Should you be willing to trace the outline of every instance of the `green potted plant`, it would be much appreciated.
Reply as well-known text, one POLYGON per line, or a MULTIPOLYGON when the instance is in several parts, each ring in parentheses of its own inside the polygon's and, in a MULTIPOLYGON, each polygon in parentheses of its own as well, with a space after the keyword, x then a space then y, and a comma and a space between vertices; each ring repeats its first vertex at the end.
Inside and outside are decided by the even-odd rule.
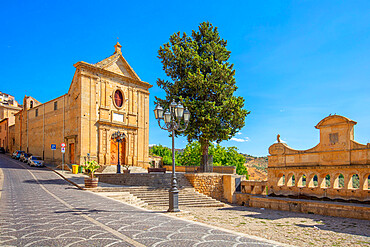
POLYGON ((94 175, 96 170, 101 167, 100 166, 96 161, 86 161, 83 167, 85 172, 90 177, 88 177, 84 179, 85 183, 85 188, 96 188, 98 185, 98 178, 94 175))

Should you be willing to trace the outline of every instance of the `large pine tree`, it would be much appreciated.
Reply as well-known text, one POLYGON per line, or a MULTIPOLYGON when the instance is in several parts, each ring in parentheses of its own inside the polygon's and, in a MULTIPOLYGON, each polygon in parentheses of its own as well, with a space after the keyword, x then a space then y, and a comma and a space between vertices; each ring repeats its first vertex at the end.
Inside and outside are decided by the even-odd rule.
POLYGON ((219 143, 223 140, 229 140, 244 126, 245 118, 250 112, 244 109, 244 98, 234 96, 234 92, 238 89, 235 83, 233 65, 228 62, 231 52, 226 49, 227 41, 220 38, 217 28, 207 21, 200 24, 198 31, 192 31, 192 35, 176 33, 171 36, 169 42, 160 47, 158 53, 162 63, 164 71, 171 80, 157 79, 158 86, 164 89, 166 93, 166 99, 161 99, 156 96, 157 103, 168 106, 173 99, 177 101, 181 100, 190 111, 191 115, 189 126, 183 134, 187 137, 188 141, 196 140, 200 141, 203 158, 202 159, 202 167, 203 171, 207 171, 208 153, 209 143, 215 141, 219 143))

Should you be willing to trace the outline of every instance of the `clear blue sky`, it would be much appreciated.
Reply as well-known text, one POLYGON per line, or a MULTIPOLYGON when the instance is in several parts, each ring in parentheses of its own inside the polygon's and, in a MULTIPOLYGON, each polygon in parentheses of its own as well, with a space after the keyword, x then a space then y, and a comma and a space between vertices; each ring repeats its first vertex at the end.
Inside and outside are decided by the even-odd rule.
MULTIPOLYGON (((73 64, 79 61, 95 63, 112 54, 118 36, 123 48, 123 55, 141 78, 152 85, 150 101, 150 144, 172 145, 164 130, 159 129, 152 112, 154 96, 163 96, 163 92, 156 85, 156 78, 164 78, 162 66, 157 56, 158 47, 168 41, 170 35, 178 31, 189 33, 204 21, 209 21, 219 28, 220 35, 228 41, 228 49, 232 51, 230 60, 235 66, 238 90, 236 94, 245 97, 245 108, 251 111, 240 134, 236 135, 237 141, 222 142, 226 146, 237 146, 241 152, 258 156, 267 155, 269 146, 274 143, 277 134, 293 148, 306 150, 319 142, 319 132, 313 127, 323 118, 334 113, 348 117, 358 122, 355 131, 355 139, 363 144, 370 141, 370 1, 166 1, 14 1, 2 1, 0 12, 0 64, 1 70, 0 91, 14 95, 20 103, 26 93, 44 103, 67 92, 75 70, 73 64)), ((177 138, 175 147, 182 148, 187 144, 184 138, 177 138)))

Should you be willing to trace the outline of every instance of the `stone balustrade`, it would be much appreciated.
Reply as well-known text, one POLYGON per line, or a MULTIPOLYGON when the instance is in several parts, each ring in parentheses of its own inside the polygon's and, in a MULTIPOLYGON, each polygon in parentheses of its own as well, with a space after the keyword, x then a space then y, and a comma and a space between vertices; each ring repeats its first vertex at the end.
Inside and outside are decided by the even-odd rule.
POLYGON ((266 195, 267 193, 267 181, 260 181, 248 180, 246 181, 241 181, 241 192, 244 193, 256 195, 266 195))
POLYGON ((268 190, 269 194, 289 196, 301 196, 299 195, 311 196, 319 198, 342 199, 347 200, 370 201, 370 192, 369 188, 370 178, 370 165, 352 166, 345 166, 340 169, 337 167, 333 167, 310 169, 279 169, 269 168, 268 185, 268 190))

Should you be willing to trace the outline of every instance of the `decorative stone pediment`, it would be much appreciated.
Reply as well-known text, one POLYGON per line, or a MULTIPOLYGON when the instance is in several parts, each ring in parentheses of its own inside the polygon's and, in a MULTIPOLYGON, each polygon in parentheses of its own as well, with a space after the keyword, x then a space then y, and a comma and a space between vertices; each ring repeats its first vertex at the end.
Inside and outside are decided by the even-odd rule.
POLYGON ((140 80, 140 79, 136 73, 134 71, 120 53, 117 56, 116 54, 116 59, 102 67, 104 69, 114 73, 128 77, 133 79, 140 80))
POLYGON ((98 67, 114 73, 128 77, 132 79, 141 80, 139 77, 125 59, 122 55, 121 46, 118 42, 115 46, 115 50, 114 54, 107 58, 95 64, 98 67))
POLYGON ((320 142, 313 148, 306 150, 296 150, 291 148, 285 143, 281 143, 278 135, 278 142, 269 147, 269 167, 290 166, 309 166, 332 165, 366 164, 370 163, 370 150, 367 145, 360 144, 354 141, 354 126, 358 123, 348 118, 337 115, 330 115, 319 122, 315 127, 320 130, 320 142))
POLYGON ((358 123, 348 118, 338 115, 332 115, 330 116, 329 116, 320 121, 315 127, 315 128, 320 129, 337 125, 349 125, 349 126, 357 124, 358 123))

